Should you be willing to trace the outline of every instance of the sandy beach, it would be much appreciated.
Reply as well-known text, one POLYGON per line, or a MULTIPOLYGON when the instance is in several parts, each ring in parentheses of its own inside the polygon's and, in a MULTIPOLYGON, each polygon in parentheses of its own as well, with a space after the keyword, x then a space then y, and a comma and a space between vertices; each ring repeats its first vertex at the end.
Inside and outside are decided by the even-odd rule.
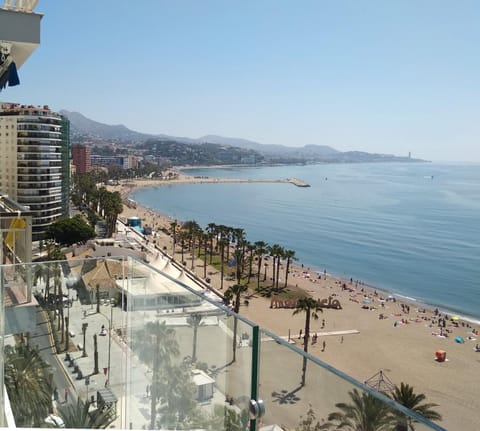
MULTIPOLYGON (((394 301, 382 292, 376 292, 354 281, 343 281, 319 269, 307 268, 298 263, 291 268, 288 285, 295 285, 317 299, 336 298, 342 306, 342 310, 326 309, 312 322, 311 333, 319 336, 316 344, 310 344, 309 350, 311 354, 360 381, 364 382, 382 370, 394 384, 404 382, 413 386, 416 392, 426 394, 427 401, 439 404, 436 410, 445 418, 439 425, 452 430, 477 430, 480 422, 480 354, 475 351, 476 344, 480 342, 480 336, 472 335, 472 330, 479 331, 480 327, 461 320, 451 321, 449 315, 445 321, 445 328, 439 328, 439 318, 445 318, 444 314, 436 316, 433 309, 398 300, 394 301), (436 362, 435 355, 436 350, 445 350, 448 359, 444 362, 436 362), (454 342, 459 335, 464 339, 464 343, 454 342)), ((242 305, 239 313, 281 337, 290 337, 298 346, 302 347, 299 331, 304 328, 304 314, 292 316, 292 309, 270 308, 271 299, 253 295, 248 298, 248 306, 242 305)), ((160 230, 170 228, 171 218, 148 209, 137 203, 136 208, 125 207, 121 217, 139 216, 142 220, 142 225, 152 227, 155 232, 156 246, 172 254, 172 238, 160 230)), ((180 183, 213 182, 217 180, 208 178, 199 179, 180 174, 176 179, 167 181, 143 180, 108 187, 110 191, 119 191, 125 200, 138 187, 180 183)), ((220 289, 220 276, 214 268, 208 268, 212 288, 220 289)), ((195 273, 203 279, 203 264, 198 258, 195 262, 195 273)), ((235 282, 224 281, 225 288, 235 282)), ((174 257, 180 261, 179 254, 174 257)))

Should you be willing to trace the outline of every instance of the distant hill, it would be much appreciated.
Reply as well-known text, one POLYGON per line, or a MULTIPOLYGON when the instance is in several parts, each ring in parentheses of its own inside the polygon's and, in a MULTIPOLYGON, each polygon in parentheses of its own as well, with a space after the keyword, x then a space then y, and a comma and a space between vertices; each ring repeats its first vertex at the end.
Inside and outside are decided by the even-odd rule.
POLYGON ((70 127, 73 135, 85 136, 105 140, 136 141, 144 141, 152 137, 151 135, 145 134, 128 129, 125 125, 108 125, 89 119, 80 113, 64 110, 59 112, 70 120, 70 127))
POLYGON ((264 160, 273 163, 299 163, 322 162, 349 162, 406 161, 425 161, 418 159, 413 159, 385 154, 377 154, 355 151, 341 152, 329 146, 309 144, 301 147, 277 145, 267 145, 240 138, 224 137, 216 135, 206 135, 198 138, 178 137, 161 134, 147 134, 131 130, 123 125, 108 125, 92 120, 77 112, 63 110, 59 111, 70 120, 73 139, 82 140, 90 139, 104 141, 132 144, 144 143, 150 140, 161 141, 172 141, 187 144, 213 144, 256 151, 265 156, 264 160))

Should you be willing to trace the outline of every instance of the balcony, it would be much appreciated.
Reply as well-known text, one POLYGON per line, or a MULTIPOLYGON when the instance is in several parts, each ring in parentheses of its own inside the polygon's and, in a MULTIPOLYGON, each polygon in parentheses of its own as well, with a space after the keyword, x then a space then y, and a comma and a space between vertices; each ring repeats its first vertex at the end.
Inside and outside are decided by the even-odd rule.
POLYGON ((40 22, 43 15, 37 14, 32 12, 35 5, 36 1, 6 0, 0 7, 0 41, 4 49, 8 50, 8 54, 15 63, 17 68, 20 68, 40 44, 40 22))
MULTIPOLYGON (((2 266, 2 288, 6 319, 4 329, 6 371, 16 352, 28 349, 51 364, 37 371, 36 381, 43 380, 43 375, 53 375, 53 381, 45 379, 47 397, 37 399, 40 408, 35 419, 26 419, 25 410, 30 403, 9 390, 11 413, 6 412, 9 427, 39 427, 46 421, 61 420, 67 428, 88 426, 73 422, 78 416, 68 414, 68 407, 75 410, 79 399, 89 412, 89 417, 108 422, 116 429, 251 430, 274 431, 301 429, 309 421, 325 430, 335 419, 331 412, 342 412, 341 403, 353 405, 355 399, 360 403, 356 408, 362 414, 376 413, 367 420, 385 423, 381 429, 372 425, 367 429, 402 430, 411 422, 417 431, 444 429, 416 415, 370 387, 356 381, 277 336, 244 319, 223 304, 221 295, 203 282, 193 279, 179 267, 175 278, 171 261, 165 260, 164 272, 130 257, 126 258, 87 259, 2 266), (29 303, 21 300, 31 288, 36 301, 29 303), (23 292, 14 302, 10 298, 15 292, 23 292), (305 385, 300 385, 302 370, 305 370, 305 385)), ((13 381, 4 379, 8 390, 13 381)))

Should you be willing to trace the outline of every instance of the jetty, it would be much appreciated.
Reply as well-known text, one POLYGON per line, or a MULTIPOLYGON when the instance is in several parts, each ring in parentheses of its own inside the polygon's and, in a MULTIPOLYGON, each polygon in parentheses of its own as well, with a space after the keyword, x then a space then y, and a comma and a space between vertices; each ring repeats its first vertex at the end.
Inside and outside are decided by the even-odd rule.
POLYGON ((288 178, 287 181, 292 184, 298 187, 310 187, 310 185, 306 183, 299 179, 295 178, 288 178))

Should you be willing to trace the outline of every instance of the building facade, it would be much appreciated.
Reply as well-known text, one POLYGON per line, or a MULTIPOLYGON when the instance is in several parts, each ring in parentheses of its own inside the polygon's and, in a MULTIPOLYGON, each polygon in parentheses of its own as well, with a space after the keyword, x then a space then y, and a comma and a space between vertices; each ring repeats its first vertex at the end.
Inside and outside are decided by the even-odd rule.
POLYGON ((70 138, 69 121, 61 115, 50 110, 48 106, 38 107, 3 102, 0 106, 0 191, 31 210, 33 214, 32 240, 44 239, 46 230, 51 223, 63 216, 68 216, 69 210, 70 175, 70 138))
POLYGON ((75 173, 80 175, 90 172, 91 168, 91 148, 85 145, 78 144, 74 144, 72 147, 72 159, 75 166, 75 173))

